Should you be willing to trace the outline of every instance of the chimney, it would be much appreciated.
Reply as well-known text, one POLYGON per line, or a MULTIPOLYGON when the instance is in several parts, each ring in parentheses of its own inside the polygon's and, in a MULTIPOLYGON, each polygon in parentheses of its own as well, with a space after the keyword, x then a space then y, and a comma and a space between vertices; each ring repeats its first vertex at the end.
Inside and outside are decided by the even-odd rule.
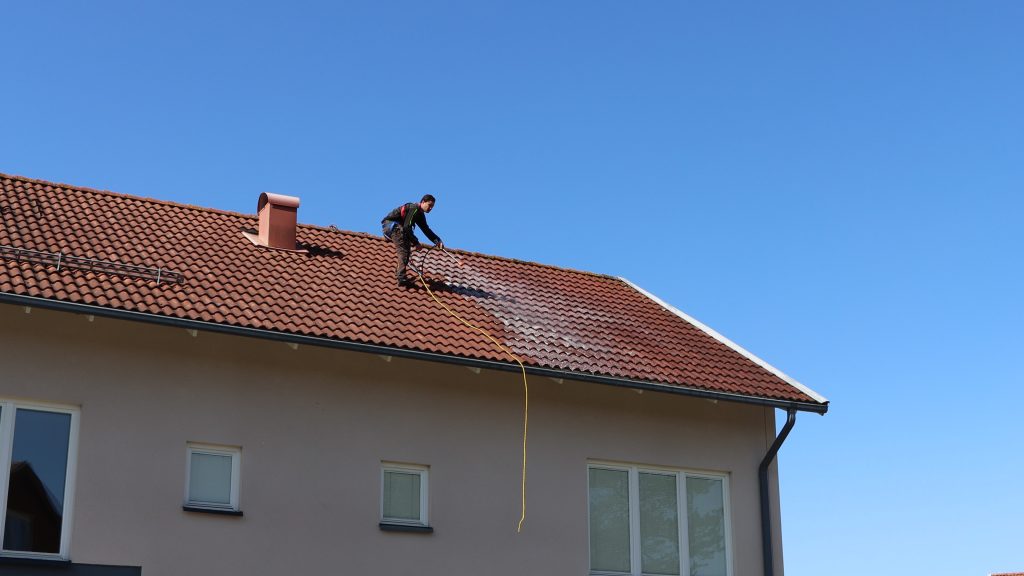
POLYGON ((296 242, 297 210, 300 202, 299 197, 263 192, 260 196, 258 202, 258 219, 259 223, 258 234, 244 233, 247 238, 255 244, 275 249, 291 251, 305 251, 297 249, 296 242))

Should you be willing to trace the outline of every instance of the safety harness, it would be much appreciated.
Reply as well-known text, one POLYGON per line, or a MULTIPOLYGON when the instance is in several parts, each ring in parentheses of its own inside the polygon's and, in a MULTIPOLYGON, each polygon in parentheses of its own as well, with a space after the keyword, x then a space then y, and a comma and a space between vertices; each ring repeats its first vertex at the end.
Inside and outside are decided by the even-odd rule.
POLYGON ((404 220, 403 227, 406 230, 410 230, 413 224, 416 215, 419 209, 419 205, 415 205, 413 209, 408 211, 408 215, 406 209, 407 205, 403 204, 400 211, 401 216, 404 220))

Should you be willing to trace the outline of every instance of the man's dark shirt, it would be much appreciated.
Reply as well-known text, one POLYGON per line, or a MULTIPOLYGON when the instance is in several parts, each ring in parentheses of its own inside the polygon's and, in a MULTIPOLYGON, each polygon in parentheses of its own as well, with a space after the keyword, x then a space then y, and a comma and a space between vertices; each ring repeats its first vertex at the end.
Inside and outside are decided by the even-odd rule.
POLYGON ((411 228, 415 226, 419 227, 430 240, 435 244, 439 243, 441 240, 430 228, 427 224, 424 211, 420 208, 418 203, 408 203, 393 210, 381 221, 386 236, 394 224, 403 227, 405 232, 409 232, 414 244, 418 243, 415 239, 415 235, 411 233, 411 228), (411 211, 415 211, 408 227, 404 226, 411 211), (406 219, 402 215, 402 209, 404 206, 406 213, 406 219))

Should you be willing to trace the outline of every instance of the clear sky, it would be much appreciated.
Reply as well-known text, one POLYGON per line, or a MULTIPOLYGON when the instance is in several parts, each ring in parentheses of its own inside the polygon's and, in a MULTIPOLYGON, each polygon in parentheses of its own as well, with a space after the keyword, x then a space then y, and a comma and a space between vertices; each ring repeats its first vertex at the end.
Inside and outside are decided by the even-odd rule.
POLYGON ((827 416, 802 414, 780 454, 787 576, 888 574, 975 575, 1024 569, 1024 418, 1022 225, 1024 185, 1024 3, 1017 0, 837 1, 530 0, 126 1, 0 1, 0 172, 250 213, 261 190, 301 196, 300 221, 374 233, 387 210, 430 191, 439 198, 429 222, 451 247, 623 276, 705 323, 833 401, 827 416))

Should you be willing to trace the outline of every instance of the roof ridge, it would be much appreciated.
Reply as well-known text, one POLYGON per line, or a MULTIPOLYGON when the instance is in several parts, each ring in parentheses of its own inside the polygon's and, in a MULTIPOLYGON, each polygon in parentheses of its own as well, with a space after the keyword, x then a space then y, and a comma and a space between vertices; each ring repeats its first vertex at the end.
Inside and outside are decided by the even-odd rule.
MULTIPOLYGON (((450 248, 446 246, 445 251, 488 259, 533 266, 603 278, 611 280, 621 280, 617 276, 562 266, 526 260, 456 248, 450 248)), ((390 241, 378 234, 342 229, 332 224, 327 226, 299 223, 299 226, 350 235, 370 238, 391 244, 390 241)))
POLYGON ((256 214, 247 214, 229 210, 165 200, 115 191, 44 180, 0 172, 0 179, 6 178, 36 184, 58 187, 67 190, 113 196, 161 205, 170 206, 226 215, 253 218, 256 214))
MULTIPOLYGON (((0 178, 8 178, 36 184, 55 186, 70 190, 108 195, 168 206, 181 207, 206 212, 246 218, 255 218, 257 214, 250 214, 210 207, 194 205, 113 191, 38 179, 0 172, 0 178)), ((620 280, 617 276, 562 266, 460 249, 449 249, 449 251, 487 259, 532 266, 612 280, 620 280)), ((338 228, 332 224, 327 226, 299 222, 296 226, 307 228, 378 239, 385 242, 389 242, 375 234, 338 228)))
POLYGON ((612 280, 618 280, 618 277, 613 275, 595 272, 550 264, 501 256, 475 252, 464 250, 457 250, 460 252, 477 256, 489 259, 541 267, 561 271, 582 274, 612 280))

